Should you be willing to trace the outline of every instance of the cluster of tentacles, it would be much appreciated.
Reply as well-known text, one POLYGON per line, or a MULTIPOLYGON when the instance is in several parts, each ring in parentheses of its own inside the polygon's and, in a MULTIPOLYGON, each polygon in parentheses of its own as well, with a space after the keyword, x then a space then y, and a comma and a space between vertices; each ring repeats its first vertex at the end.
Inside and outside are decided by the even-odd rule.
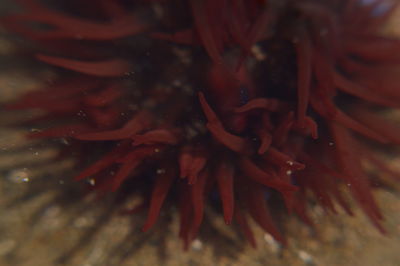
POLYGON ((380 230, 382 216, 373 198, 369 177, 364 172, 361 163, 364 159, 383 167, 359 136, 382 143, 400 143, 399 131, 375 112, 387 107, 400 108, 400 94, 395 66, 400 63, 400 41, 382 36, 380 30, 397 5, 389 1, 327 0, 278 1, 248 0, 154 0, 143 1, 108 0, 62 1, 51 7, 34 0, 17 0, 24 11, 1 18, 2 25, 36 44, 35 57, 40 61, 60 68, 60 78, 41 90, 30 93, 9 107, 17 109, 39 108, 47 112, 29 123, 51 126, 29 136, 39 138, 67 138, 69 145, 62 153, 77 156, 77 164, 85 169, 76 176, 76 180, 90 179, 94 190, 100 192, 123 191, 141 196, 149 216, 142 230, 147 230, 154 225, 166 198, 178 204, 180 217, 180 235, 186 245, 196 237, 202 221, 206 204, 221 205, 226 224, 237 223, 250 242, 256 244, 247 220, 249 215, 264 229, 280 242, 286 242, 275 223, 267 200, 271 197, 281 198, 289 212, 295 213, 308 224, 313 224, 307 213, 307 196, 311 191, 326 212, 335 212, 336 203, 352 214, 341 188, 347 188, 363 210, 380 230))

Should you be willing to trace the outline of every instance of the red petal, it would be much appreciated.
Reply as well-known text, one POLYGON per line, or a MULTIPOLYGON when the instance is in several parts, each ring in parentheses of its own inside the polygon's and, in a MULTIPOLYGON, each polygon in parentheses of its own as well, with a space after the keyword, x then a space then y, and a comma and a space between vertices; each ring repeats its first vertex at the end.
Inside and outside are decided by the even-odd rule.
POLYGON ((241 138, 226 131, 223 126, 214 112, 208 104, 203 94, 204 93, 199 93, 199 97, 202 108, 209 122, 207 125, 207 127, 213 135, 219 142, 235 152, 247 154, 250 153, 250 147, 249 143, 245 139, 241 138))
POLYGON ((266 130, 265 129, 261 129, 256 132, 261 141, 261 142, 260 146, 258 150, 258 154, 262 155, 263 154, 268 150, 272 142, 272 137, 270 133, 266 130))
POLYGON ((338 88, 345 92, 353 95, 365 100, 378 104, 389 107, 395 107, 399 108, 400 104, 398 100, 393 99, 389 97, 385 97, 385 95, 380 92, 376 93, 358 84, 347 79, 338 73, 333 74, 335 84, 338 88))
POLYGON ((238 208, 235 211, 235 219, 237 223, 238 223, 246 238, 249 242, 253 248, 256 248, 257 246, 255 238, 253 233, 250 227, 246 218, 241 212, 238 208))
POLYGON ((127 61, 118 59, 114 59, 103 61, 89 62, 85 61, 81 61, 70 59, 52 56, 38 54, 37 57, 40 60, 47 63, 85 74, 96 76, 105 77, 118 77, 126 75, 130 70, 130 65, 127 61))
POLYGON ((280 192, 286 197, 289 197, 292 192, 297 191, 297 187, 293 185, 283 181, 265 172, 260 168, 248 159, 243 157, 240 162, 240 167, 245 174, 250 178, 256 182, 275 189, 280 192))
POLYGON ((357 151, 358 153, 357 145, 355 145, 356 141, 345 128, 337 124, 331 123, 331 131, 334 138, 337 154, 337 160, 338 164, 344 173, 348 183, 350 191, 351 191, 355 199, 359 202, 360 206, 370 218, 371 220, 380 231, 385 232, 380 222, 382 216, 376 203, 372 195, 368 179, 361 167, 361 163, 357 151))
POLYGON ((153 144, 158 143, 163 144, 174 145, 178 143, 179 139, 175 132, 165 129, 156 129, 158 130, 153 130, 145 133, 141 135, 134 135, 132 138, 134 142, 133 145, 136 146, 146 144, 153 144))
POLYGON ((208 173, 207 171, 203 171, 199 176, 197 181, 195 184, 191 185, 191 196, 193 212, 193 226, 191 234, 191 238, 194 239, 197 234, 203 219, 204 211, 204 201, 205 185, 208 177, 208 173))
POLYGON ((298 86, 297 90, 298 92, 298 107, 297 111, 298 119, 300 126, 304 125, 309 99, 310 90, 312 73, 312 46, 307 33, 304 33, 296 44, 297 52, 298 86))
POLYGON ((176 172, 169 169, 166 172, 158 176, 154 186, 151 198, 147 219, 142 229, 144 231, 146 231, 152 227, 155 223, 159 215, 161 207, 173 182, 176 177, 176 172))
POLYGON ((271 98, 256 98, 258 99, 253 99, 244 105, 238 108, 235 108, 234 112, 241 113, 246 112, 257 109, 262 109, 273 112, 280 111, 286 107, 287 107, 287 105, 279 100, 271 98))
POLYGON ((359 121, 378 134, 392 143, 396 144, 400 144, 400 127, 396 126, 395 124, 391 123, 375 113, 370 111, 366 108, 360 107, 356 107, 351 111, 351 115, 355 117, 359 121))
POLYGON ((110 152, 104 156, 99 160, 95 163, 91 165, 80 173, 79 175, 73 179, 78 181, 94 175, 109 167, 116 162, 117 159, 121 156, 127 145, 125 144, 120 144, 120 145, 116 147, 110 152))
POLYGON ((76 137, 77 139, 84 140, 90 140, 94 141, 105 140, 120 140, 130 138, 141 131, 149 127, 151 123, 152 119, 150 114, 144 111, 143 111, 134 115, 134 116, 125 126, 120 129, 108 131, 92 133, 82 134, 76 137))
POLYGON ((123 92, 119 84, 113 84, 109 86, 108 86, 103 90, 95 94, 91 94, 85 97, 85 104, 95 107, 102 107, 107 105, 113 102, 122 96, 123 92))
POLYGON ((209 55, 216 64, 222 64, 222 58, 218 49, 217 44, 212 32, 212 27, 209 23, 207 13, 205 9, 203 1, 199 0, 190 0, 193 16, 196 28, 199 35, 203 43, 203 44, 209 55))
POLYGON ((207 161, 206 156, 197 152, 196 151, 183 149, 183 150, 180 155, 179 159, 180 171, 180 177, 182 178, 186 178, 186 176, 189 180, 189 184, 195 184, 197 180, 199 174, 206 164, 207 161))
POLYGON ((224 217, 226 224, 230 224, 231 223, 234 211, 234 198, 233 185, 234 171, 233 167, 225 162, 221 162, 219 165, 215 174, 218 183, 219 193, 222 203, 223 207, 224 217))
POLYGON ((266 201, 264 188, 262 186, 252 183, 248 183, 246 189, 243 193, 246 201, 246 205, 249 212, 252 217, 265 231, 269 233, 277 240, 286 246, 286 240, 277 229, 274 223, 268 207, 266 201))

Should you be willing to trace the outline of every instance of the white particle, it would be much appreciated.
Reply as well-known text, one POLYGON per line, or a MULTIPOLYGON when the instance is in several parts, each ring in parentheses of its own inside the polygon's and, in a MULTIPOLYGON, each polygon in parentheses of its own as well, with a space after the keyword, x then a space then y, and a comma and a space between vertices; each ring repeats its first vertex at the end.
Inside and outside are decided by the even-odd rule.
POLYGON ((19 169, 11 171, 7 178, 11 181, 15 183, 29 182, 29 178, 26 169, 19 169))
POLYGON ((255 46, 252 46, 251 50, 253 54, 258 61, 262 61, 266 59, 266 55, 263 51, 261 47, 257 45, 253 45, 255 46))
POLYGON ((164 169, 157 169, 156 172, 158 174, 163 174, 167 171, 164 169))
POLYGON ((305 251, 301 250, 299 250, 298 253, 299 258, 304 262, 307 264, 313 264, 313 258, 310 254, 305 251))
POLYGON ((269 246, 271 250, 275 253, 279 252, 281 250, 281 246, 280 243, 275 240, 270 234, 266 233, 265 235, 264 233, 264 239, 269 246))
POLYGON ((78 113, 75 113, 79 116, 86 116, 86 114, 81 110, 80 109, 78 113))
POLYGON ((192 243, 192 247, 193 249, 198 251, 202 250, 203 246, 202 242, 198 239, 195 239, 192 243))
POLYGON ((69 145, 70 144, 67 139, 63 138, 61 138, 61 142, 65 145, 69 145))

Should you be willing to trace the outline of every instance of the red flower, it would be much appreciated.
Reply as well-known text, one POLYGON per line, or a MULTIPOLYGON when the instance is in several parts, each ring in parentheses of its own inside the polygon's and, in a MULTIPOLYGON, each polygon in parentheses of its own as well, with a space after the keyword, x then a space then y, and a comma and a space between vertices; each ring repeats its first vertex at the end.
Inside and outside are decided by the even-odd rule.
POLYGON ((397 87, 398 76, 394 68, 400 61, 400 41, 381 35, 380 29, 397 5, 381 0, 368 2, 348 0, 268 1, 223 0, 155 1, 63 1, 56 7, 47 7, 33 0, 19 0, 25 11, 2 18, 3 24, 10 29, 39 44, 38 60, 60 68, 60 79, 39 91, 32 92, 13 104, 12 108, 39 108, 48 112, 41 120, 60 124, 30 135, 43 138, 65 137, 72 138, 74 150, 79 152, 83 160, 94 160, 74 179, 79 180, 90 178, 95 180, 95 189, 100 192, 116 191, 125 186, 130 193, 139 194, 148 208, 148 218, 142 230, 147 230, 153 226, 168 195, 177 200, 181 221, 180 236, 187 246, 197 234, 203 219, 205 204, 215 205, 212 195, 217 193, 223 208, 223 214, 227 225, 235 220, 251 243, 256 244, 247 223, 248 215, 280 242, 285 243, 285 239, 275 225, 266 194, 283 199, 288 211, 295 213, 308 224, 313 224, 307 214, 306 192, 311 191, 327 212, 335 212, 335 201, 351 214, 340 188, 345 185, 374 224, 382 231, 382 216, 372 196, 370 182, 361 165, 362 160, 367 160, 379 167, 383 166, 360 136, 382 143, 400 144, 399 129, 387 122, 374 111, 375 106, 395 108, 400 107, 400 92, 397 87), (143 193, 149 186, 153 188, 151 193, 143 193))

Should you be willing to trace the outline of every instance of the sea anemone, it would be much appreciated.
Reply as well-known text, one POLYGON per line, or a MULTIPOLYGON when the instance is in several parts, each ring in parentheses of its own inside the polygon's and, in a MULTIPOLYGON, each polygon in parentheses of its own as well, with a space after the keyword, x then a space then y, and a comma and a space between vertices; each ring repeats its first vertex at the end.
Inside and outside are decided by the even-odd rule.
POLYGON ((201 226, 206 205, 221 211, 227 224, 236 223, 252 245, 256 245, 248 220, 248 216, 285 246, 286 240, 270 210, 272 204, 279 204, 290 213, 295 213, 307 224, 314 225, 307 212, 310 193, 326 212, 335 213, 338 204, 349 214, 353 214, 344 194, 348 190, 375 226, 384 233, 381 223, 383 218, 372 194, 373 181, 364 171, 362 164, 365 160, 380 169, 389 171, 369 147, 375 142, 386 144, 400 144, 400 131, 381 116, 387 108, 400 108, 399 76, 396 67, 400 62, 400 40, 384 36, 382 28, 396 7, 398 2, 379 0, 366 1, 352 0, 141 0, 59 1, 48 5, 35 0, 17 0, 24 11, 2 17, 1 24, 33 43, 26 51, 43 63, 57 67, 58 78, 43 89, 29 93, 7 107, 11 109, 40 109, 46 113, 26 123, 47 128, 30 134, 29 138, 62 138, 68 141, 68 148, 61 148, 60 156, 72 156, 76 159, 77 181, 90 180, 90 190, 100 194, 113 192, 123 200, 133 196, 141 198, 141 203, 127 212, 147 211, 147 218, 142 230, 147 231, 155 224, 162 208, 179 208, 180 234, 186 248, 197 235, 201 226))

